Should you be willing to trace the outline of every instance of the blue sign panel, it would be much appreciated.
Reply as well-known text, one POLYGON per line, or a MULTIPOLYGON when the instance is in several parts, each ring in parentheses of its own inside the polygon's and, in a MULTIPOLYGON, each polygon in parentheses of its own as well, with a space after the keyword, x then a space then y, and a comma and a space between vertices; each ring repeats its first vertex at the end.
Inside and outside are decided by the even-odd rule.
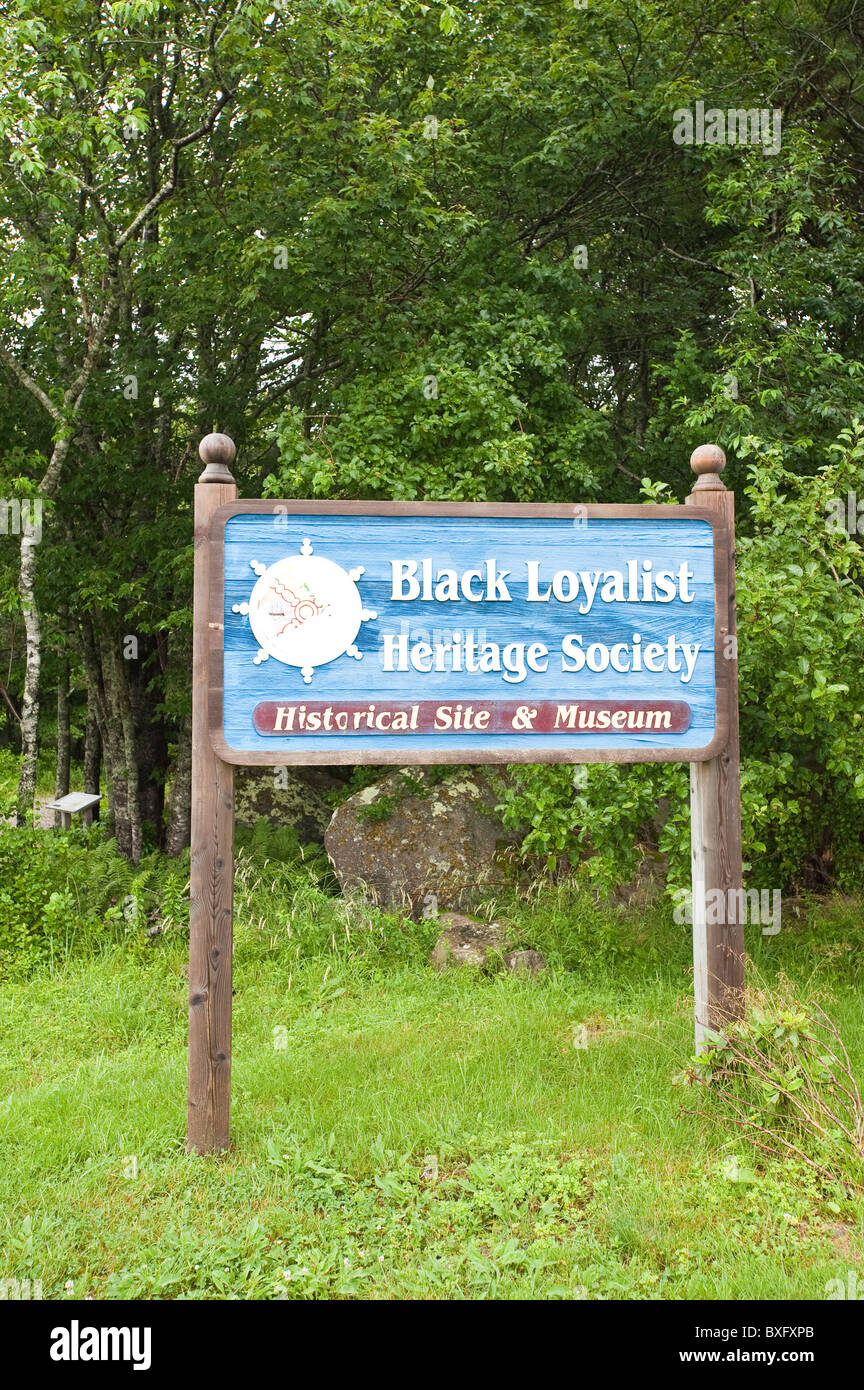
POLYGON ((222 757, 238 762, 644 761, 665 758, 695 760, 716 754, 726 735, 715 591, 725 572, 725 539, 708 514, 689 507, 507 507, 244 502, 230 505, 217 514, 211 541, 214 551, 224 541, 224 586, 213 596, 214 666, 223 675, 212 712, 215 744, 222 757))

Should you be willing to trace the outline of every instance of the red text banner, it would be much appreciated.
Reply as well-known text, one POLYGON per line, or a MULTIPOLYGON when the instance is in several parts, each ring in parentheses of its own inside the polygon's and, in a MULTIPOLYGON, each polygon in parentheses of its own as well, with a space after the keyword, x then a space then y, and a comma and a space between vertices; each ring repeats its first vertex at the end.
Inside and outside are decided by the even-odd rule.
POLYGON ((386 702, 293 701, 264 701, 255 706, 253 715, 256 732, 265 737, 312 735, 426 734, 433 733, 465 734, 511 733, 544 735, 576 732, 627 735, 664 732, 681 733, 688 729, 692 715, 687 702, 636 700, 606 701, 444 701, 386 702))

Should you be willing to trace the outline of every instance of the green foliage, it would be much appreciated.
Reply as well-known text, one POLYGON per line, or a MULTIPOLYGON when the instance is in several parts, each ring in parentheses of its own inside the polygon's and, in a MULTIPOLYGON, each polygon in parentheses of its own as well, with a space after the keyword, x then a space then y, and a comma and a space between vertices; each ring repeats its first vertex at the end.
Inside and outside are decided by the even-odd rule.
POLYGON ((98 826, 66 832, 0 824, 0 977, 28 976, 40 966, 99 951, 120 939, 135 953, 160 932, 188 928, 188 856, 174 861, 153 853, 134 868, 98 826))
POLYGON ((239 850, 235 871, 236 912, 238 924, 235 936, 237 959, 262 961, 285 953, 297 962, 323 956, 336 966, 357 958, 375 964, 425 960, 438 932, 434 920, 414 923, 400 915, 371 908, 361 895, 339 895, 326 855, 321 850, 287 861, 271 860, 252 850, 239 850))
POLYGON ((585 981, 602 977, 610 970, 631 971, 652 966, 676 979, 686 972, 693 951, 688 933, 672 922, 672 914, 658 892, 651 901, 636 902, 612 896, 600 897, 596 885, 590 892, 567 876, 553 883, 540 876, 525 896, 503 898, 496 906, 496 914, 511 927, 516 945, 541 951, 552 969, 569 970, 585 981))
POLYGON ((327 886, 336 884, 324 848, 320 844, 302 845, 295 829, 289 825, 277 825, 260 816, 251 828, 237 827, 235 841, 238 852, 246 854, 253 860, 262 864, 273 862, 279 865, 292 866, 313 882, 327 886))
POLYGON ((832 459, 811 478, 798 477, 785 466, 780 446, 752 440, 742 441, 742 455, 754 455, 747 492, 752 508, 752 531, 739 542, 739 618, 745 789, 743 797, 747 852, 766 859, 777 882, 842 882, 856 890, 862 883, 861 841, 864 836, 864 742, 860 736, 864 698, 864 558, 859 537, 846 531, 847 497, 864 496, 864 430, 857 421, 831 446, 832 459), (838 505, 845 519, 841 527, 835 518, 838 505))
POLYGON ((506 826, 528 828, 521 846, 524 855, 544 856, 548 869, 568 866, 603 892, 630 878, 638 866, 645 840, 659 843, 660 850, 668 856, 671 883, 684 882, 685 866, 689 873, 689 848, 686 841, 687 770, 673 764, 624 766, 598 765, 519 765, 508 769, 507 779, 499 780, 499 811, 506 826), (668 807, 670 812, 662 824, 656 824, 659 808, 668 807))
MULTIPOLYGON (((864 498, 864 428, 857 421, 831 445, 831 458, 812 477, 801 477, 784 465, 782 447, 751 438, 739 441, 739 456, 754 458, 748 469, 746 533, 738 541, 738 643, 742 764, 742 816, 745 852, 753 885, 819 889, 838 882, 852 892, 864 886, 864 741, 861 736, 864 701, 864 556, 858 536, 847 529, 850 499, 864 498)), ((688 784, 685 768, 661 765, 597 766, 574 769, 557 766, 514 769, 500 799, 506 824, 530 826, 524 845, 526 854, 567 857, 576 862, 593 850, 579 872, 606 887, 628 877, 636 864, 640 839, 652 842, 668 857, 670 885, 685 883, 689 872, 686 803, 688 784), (661 824, 656 821, 658 805, 669 808, 661 824)))
MULTIPOLYGON (((187 941, 189 914, 189 855, 172 859, 153 851, 134 867, 99 827, 65 832, 0 825, 0 976, 30 976, 39 966, 97 953, 120 941, 134 957, 146 956, 175 938, 187 941)), ((299 845, 294 831, 259 820, 253 829, 238 832, 235 877, 236 943, 238 958, 262 960, 285 949, 297 960, 324 955, 335 962, 360 958, 377 963, 425 960, 437 932, 434 920, 414 924, 397 914, 372 910, 362 898, 342 898, 323 847, 299 845)))
POLYGON ((789 1155, 836 1184, 841 1195, 847 1182, 864 1194, 864 1107, 845 1045, 836 1026, 815 999, 802 1000, 782 977, 775 987, 752 991, 745 1019, 732 1025, 723 1037, 714 1035, 705 1050, 693 1062, 691 1076, 708 1087, 709 1102, 705 1114, 737 1129, 742 1143, 760 1153, 789 1155))
POLYGON ((539 499, 572 492, 574 486, 593 496, 598 482, 587 460, 600 450, 607 433, 603 420, 573 406, 552 437, 539 414, 518 394, 517 381, 535 376, 552 397, 564 354, 553 338, 553 324, 526 294, 509 314, 501 296, 475 286, 448 304, 446 329, 435 322, 421 330, 422 352, 403 350, 397 363, 358 376, 334 398, 332 419, 310 433, 299 410, 285 411, 276 429, 281 469, 264 480, 265 496, 373 496, 404 499, 477 500, 539 499))
POLYGON ((87 933, 94 925, 96 914, 90 905, 80 909, 72 884, 72 873, 82 856, 67 836, 50 837, 42 831, 0 824, 0 976, 27 974, 37 966, 51 961, 56 954, 62 958, 70 951, 76 938, 87 933))

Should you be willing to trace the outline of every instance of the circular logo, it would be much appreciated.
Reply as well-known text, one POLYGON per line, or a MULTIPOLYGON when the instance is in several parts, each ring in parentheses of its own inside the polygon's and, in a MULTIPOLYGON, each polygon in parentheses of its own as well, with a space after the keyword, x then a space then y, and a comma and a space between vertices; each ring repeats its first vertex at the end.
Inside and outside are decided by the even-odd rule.
POLYGON ((357 587, 349 574, 334 562, 320 556, 294 555, 276 562, 258 578, 249 600, 249 619, 252 631, 264 653, 286 664, 302 668, 314 668, 328 663, 347 652, 359 631, 363 617, 362 601, 357 587))

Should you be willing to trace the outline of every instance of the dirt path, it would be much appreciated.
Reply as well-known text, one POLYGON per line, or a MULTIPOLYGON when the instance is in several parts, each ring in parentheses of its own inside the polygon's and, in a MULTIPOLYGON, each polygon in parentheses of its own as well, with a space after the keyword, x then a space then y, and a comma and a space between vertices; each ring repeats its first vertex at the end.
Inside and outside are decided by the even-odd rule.
MULTIPOLYGON (((36 797, 36 803, 39 814, 37 820, 37 825, 41 828, 46 829, 54 827, 54 811, 47 809, 49 803, 54 797, 36 797)), ((14 817, 4 817, 3 823, 10 824, 14 824, 14 817)))
POLYGON ((41 828, 53 828, 55 812, 47 809, 48 802, 54 799, 46 796, 45 798, 37 798, 36 804, 39 810, 39 814, 38 823, 41 828))

